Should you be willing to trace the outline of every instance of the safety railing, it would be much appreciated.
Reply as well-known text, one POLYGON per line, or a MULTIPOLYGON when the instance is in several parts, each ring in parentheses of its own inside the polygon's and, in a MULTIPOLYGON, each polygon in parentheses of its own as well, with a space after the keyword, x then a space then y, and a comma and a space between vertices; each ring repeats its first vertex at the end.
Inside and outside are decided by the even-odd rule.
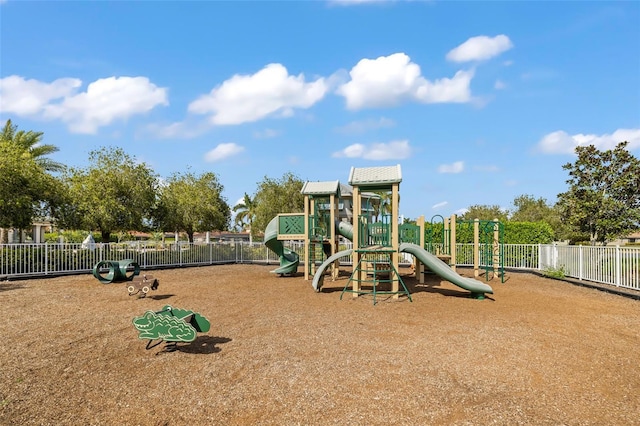
MULTIPOLYGON (((91 273, 93 266, 100 261, 132 259, 139 264, 141 269, 152 269, 237 263, 278 264, 279 258, 262 243, 234 242, 194 243, 183 242, 170 244, 139 242, 129 243, 95 244, 10 244, 0 245, 0 279, 91 273)), ((503 249, 504 268, 514 270, 557 271, 567 277, 626 288, 640 291, 640 248, 612 246, 582 246, 523 244, 504 244, 503 249)), ((473 244, 457 244, 456 264, 460 266, 474 266, 473 244)), ((305 263, 304 243, 299 241, 283 241, 285 246, 300 255, 300 262, 305 263)), ((403 252, 399 259, 402 264, 408 264, 413 258, 403 252)), ((428 248, 435 253, 444 250, 440 245, 433 244, 428 248)), ((351 256, 344 256, 340 262, 345 265, 351 264, 351 256)), ((351 242, 342 242, 338 250, 351 248, 351 242)), ((480 259, 487 258, 480 253, 480 259)))

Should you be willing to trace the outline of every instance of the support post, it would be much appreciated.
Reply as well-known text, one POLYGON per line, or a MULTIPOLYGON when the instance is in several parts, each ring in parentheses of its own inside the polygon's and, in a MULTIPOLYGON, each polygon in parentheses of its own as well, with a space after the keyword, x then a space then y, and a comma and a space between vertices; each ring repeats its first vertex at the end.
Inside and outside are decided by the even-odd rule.
POLYGON ((473 259, 474 257, 474 277, 479 278, 479 266, 480 264, 479 259, 480 255, 479 240, 479 219, 475 218, 473 226, 474 234, 473 259))
POLYGON ((495 278, 496 272, 500 270, 500 264, 499 266, 500 258, 500 249, 499 226, 499 220, 496 218, 494 218, 493 235, 493 275, 495 278))
MULTIPOLYGON (((417 223, 419 227, 419 233, 420 231, 419 239, 419 243, 420 247, 424 249, 425 243, 425 221, 424 214, 418 218, 417 223)), ((416 263, 415 266, 415 272, 418 276, 420 284, 424 284, 424 280, 425 265, 416 258, 418 257, 414 257, 416 263)))
POLYGON ((363 272, 357 268, 362 256, 359 252, 359 229, 361 213, 361 205, 360 192, 358 186, 353 186, 352 196, 353 214, 353 233, 352 274, 356 273, 356 279, 352 281, 353 297, 357 297, 358 295, 357 291, 360 291, 360 287, 359 283, 361 282, 363 272))
POLYGON ((310 277, 310 232, 309 209, 309 197, 306 193, 304 196, 304 229, 305 237, 304 242, 305 264, 305 270, 304 279, 309 281, 310 277))
POLYGON ((451 268, 455 273, 456 269, 456 215, 452 213, 450 225, 451 229, 450 230, 450 248, 451 246, 450 253, 451 258, 450 260, 451 268))
MULTIPOLYGON (((331 248, 330 255, 334 255, 337 251, 337 239, 336 224, 337 210, 338 208, 335 195, 331 193, 330 198, 330 220, 328 232, 328 236, 331 248)), ((335 281, 338 276, 339 270, 339 260, 337 260, 331 265, 331 269, 332 279, 335 281)))
MULTIPOLYGON (((399 223, 398 225, 399 217, 398 215, 399 211, 399 184, 395 182, 392 186, 392 222, 390 225, 392 249, 394 250, 391 255, 391 259, 393 267, 396 272, 396 274, 399 269, 399 223)), ((398 299, 399 284, 399 280, 392 280, 392 290, 394 293, 394 299, 398 299)))

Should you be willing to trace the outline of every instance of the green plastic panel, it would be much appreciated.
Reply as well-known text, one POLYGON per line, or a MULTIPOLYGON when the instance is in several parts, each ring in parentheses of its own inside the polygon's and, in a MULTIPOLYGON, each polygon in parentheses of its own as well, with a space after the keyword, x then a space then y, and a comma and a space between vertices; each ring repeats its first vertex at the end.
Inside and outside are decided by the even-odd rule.
POLYGON ((104 284, 121 281, 128 281, 132 280, 134 276, 139 274, 140 270, 139 264, 132 259, 125 259, 118 261, 113 261, 107 260, 101 261, 95 264, 92 272, 95 278, 100 282, 104 284))
POLYGON ((300 213, 301 214, 296 214, 278 215, 278 239, 305 239, 304 222, 304 214, 300 213))
POLYGON ((399 226, 399 233, 400 243, 411 243, 419 245, 420 243, 420 227, 416 225, 410 223, 406 223, 399 226))
POLYGON ((207 332, 210 328, 210 324, 209 320, 200 314, 192 311, 176 308, 166 305, 161 311, 157 312, 149 311, 145 312, 143 316, 134 318, 132 322, 134 326, 139 332, 139 339, 162 340, 169 342, 191 342, 195 340, 197 332, 207 332))

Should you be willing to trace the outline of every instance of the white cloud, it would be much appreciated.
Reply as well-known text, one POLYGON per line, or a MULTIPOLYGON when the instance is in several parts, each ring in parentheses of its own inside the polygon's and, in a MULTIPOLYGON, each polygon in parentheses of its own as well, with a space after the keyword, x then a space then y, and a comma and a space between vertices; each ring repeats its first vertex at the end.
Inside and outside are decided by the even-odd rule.
POLYGON ((467 208, 462 208, 455 211, 454 212, 455 215, 461 216, 468 212, 470 210, 467 208))
POLYGON ((442 201, 444 202, 440 202, 432 206, 432 209, 438 209, 447 205, 448 205, 448 202, 446 201, 442 201))
POLYGON ((489 59, 498 55, 512 48, 513 44, 509 38, 502 34, 494 37, 482 36, 472 37, 446 54, 446 59, 450 61, 457 62, 480 61, 489 59))
POLYGON ((206 162, 215 162, 223 160, 242 152, 246 149, 241 146, 234 143, 221 143, 211 150, 206 153, 204 157, 206 162))
POLYGON ((441 173, 461 173, 464 169, 464 162, 462 161, 457 161, 451 164, 443 164, 439 166, 438 167, 438 172, 441 173))
POLYGON ((368 145, 360 144, 354 144, 347 147, 341 151, 335 152, 331 155, 334 157, 341 158, 362 158, 368 160, 399 160, 408 158, 412 154, 412 149, 407 140, 399 140, 386 143, 373 143, 368 145))
POLYGON ((125 120, 134 115, 146 113, 159 105, 168 105, 167 88, 159 88, 145 77, 110 77, 97 80, 89 84, 86 92, 66 97, 60 104, 49 104, 44 107, 44 117, 60 119, 68 125, 71 132, 91 134, 96 133, 98 128, 109 124, 118 119, 125 120))
POLYGON ((555 131, 544 136, 537 144, 537 150, 543 153, 550 154, 574 154, 576 146, 584 146, 593 145, 600 150, 605 150, 614 149, 619 142, 626 141, 630 142, 626 149, 632 150, 640 148, 640 129, 618 129, 611 134, 598 135, 590 134, 582 134, 570 135, 563 131, 555 131))
POLYGON ((494 88, 497 90, 501 90, 507 88, 506 83, 498 79, 498 81, 497 79, 494 85, 494 88))
POLYGON ((371 130, 374 130, 382 128, 387 128, 395 126, 395 121, 384 117, 377 119, 369 119, 351 122, 343 126, 336 128, 337 132, 345 134, 361 134, 371 130))
POLYGON ((283 132, 268 128, 261 131, 255 131, 253 134, 254 138, 259 139, 266 139, 273 138, 280 135, 283 132))
POLYGON ((277 115, 287 117, 292 115, 295 108, 307 109, 323 98, 328 90, 328 84, 323 78, 307 83, 303 74, 297 76, 289 75, 287 70, 282 64, 274 63, 268 65, 253 75, 235 75, 215 88, 208 94, 201 96, 189 105, 189 112, 197 114, 212 114, 210 118, 213 125, 231 125, 257 121, 266 117, 277 115))
POLYGON ((91 134, 96 133, 98 128, 109 124, 118 119, 125 120, 134 115, 145 113, 159 105, 168 105, 167 96, 167 89, 157 87, 145 77, 111 77, 97 80, 89 84, 85 92, 76 93, 82 83, 80 79, 68 78, 57 79, 51 83, 47 83, 32 79, 27 80, 15 75, 1 79, 0 86, 2 101, 0 108, 3 112, 10 112, 20 116, 34 116, 47 119, 58 119, 68 124, 69 130, 74 133, 82 133, 91 134))
POLYGON ((43 82, 33 79, 26 79, 20 76, 14 75, 0 79, 0 110, 4 113, 11 113, 20 116, 25 116, 41 114, 46 105, 53 100, 64 98, 73 94, 82 84, 81 80, 73 78, 63 78, 55 80, 50 83, 43 82))
POLYGON ((470 101, 470 83, 475 71, 459 71, 451 78, 442 78, 432 82, 422 77, 419 65, 413 63, 405 53, 397 53, 387 56, 382 56, 375 59, 362 59, 349 71, 350 81, 338 87, 337 93, 345 98, 348 109, 354 110, 377 107, 392 106, 408 100, 412 100, 424 103, 438 103, 457 102, 461 103, 470 101))

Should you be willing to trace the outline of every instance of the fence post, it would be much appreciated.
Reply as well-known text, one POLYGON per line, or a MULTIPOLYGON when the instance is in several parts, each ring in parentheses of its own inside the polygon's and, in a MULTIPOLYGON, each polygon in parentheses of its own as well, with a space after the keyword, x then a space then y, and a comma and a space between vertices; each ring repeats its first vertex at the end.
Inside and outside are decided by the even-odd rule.
POLYGON ((46 242, 44 243, 45 253, 44 260, 45 264, 44 271, 46 276, 48 273, 48 246, 46 242))
POLYGON ((538 268, 537 268, 540 272, 542 269, 542 245, 540 242, 538 245, 538 268))
POLYGON ((583 246, 581 245, 579 245, 579 266, 578 277, 580 281, 583 279, 583 246))
POLYGON ((615 251, 615 284, 618 288, 619 287, 621 282, 621 261, 620 246, 616 244, 615 251))

